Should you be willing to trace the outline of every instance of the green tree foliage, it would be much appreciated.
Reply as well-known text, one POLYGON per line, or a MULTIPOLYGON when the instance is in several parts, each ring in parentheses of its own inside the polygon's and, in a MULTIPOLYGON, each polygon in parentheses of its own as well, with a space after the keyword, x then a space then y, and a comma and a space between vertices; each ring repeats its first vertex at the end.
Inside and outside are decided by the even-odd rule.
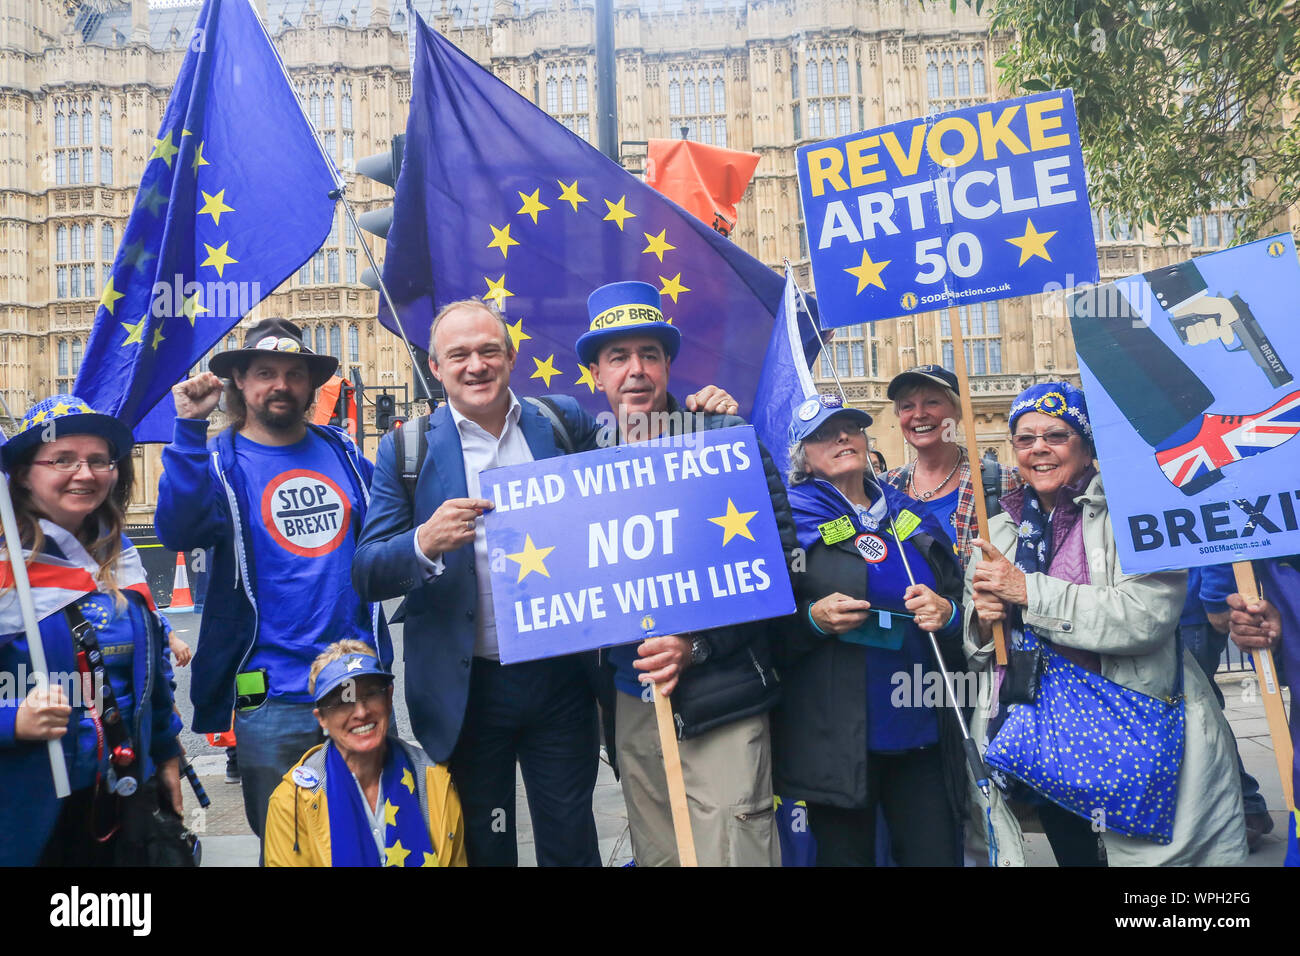
MULTIPOLYGON (((1239 241, 1272 232, 1274 218, 1300 198, 1300 129, 1294 125, 1298 88, 1300 4, 1292 0, 989 0, 993 29, 1014 35, 1000 64, 1007 87, 1022 92, 1073 87, 1092 202, 1169 232, 1184 233, 1187 219, 1216 205, 1241 204, 1239 241)), ((984 0, 965 0, 978 11, 984 0)))

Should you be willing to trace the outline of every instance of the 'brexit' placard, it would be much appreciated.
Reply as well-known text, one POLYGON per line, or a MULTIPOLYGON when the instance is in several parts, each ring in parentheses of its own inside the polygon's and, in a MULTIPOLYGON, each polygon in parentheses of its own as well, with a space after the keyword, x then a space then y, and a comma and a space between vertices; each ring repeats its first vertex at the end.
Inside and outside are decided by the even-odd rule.
POLYGON ((793 597, 754 428, 737 426, 487 470, 481 476, 482 494, 496 505, 485 517, 498 641, 502 663, 530 660, 788 614, 794 610, 793 597))
POLYGON ((797 151, 797 167, 812 267, 823 328, 836 327, 957 305, 1049 291, 1098 280, 1097 261, 1072 91, 1060 90, 948 112, 804 146, 797 151))

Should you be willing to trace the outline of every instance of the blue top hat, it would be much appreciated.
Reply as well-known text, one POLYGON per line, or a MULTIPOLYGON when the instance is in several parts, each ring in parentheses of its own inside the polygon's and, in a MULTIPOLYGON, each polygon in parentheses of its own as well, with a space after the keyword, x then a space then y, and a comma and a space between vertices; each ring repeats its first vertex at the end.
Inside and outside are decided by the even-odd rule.
POLYGON ((575 350, 584 366, 595 362, 602 347, 615 338, 628 335, 649 335, 659 339, 670 362, 677 356, 681 342, 681 333, 676 327, 664 321, 659 292, 650 284, 639 281, 622 281, 601 286, 590 295, 588 301, 590 328, 576 341, 575 350))
POLYGON ((100 437, 108 443, 111 457, 117 462, 130 453, 134 443, 131 429, 112 416, 97 413, 83 400, 71 394, 59 394, 45 399, 29 408, 21 420, 17 433, 0 448, 0 459, 6 472, 12 472, 37 446, 71 435, 86 434, 100 437))
POLYGON ((864 411, 845 405, 840 396, 831 394, 818 394, 807 399, 797 407, 792 420, 790 434, 792 443, 804 441, 829 419, 836 416, 844 416, 863 428, 871 426, 873 418, 864 411))

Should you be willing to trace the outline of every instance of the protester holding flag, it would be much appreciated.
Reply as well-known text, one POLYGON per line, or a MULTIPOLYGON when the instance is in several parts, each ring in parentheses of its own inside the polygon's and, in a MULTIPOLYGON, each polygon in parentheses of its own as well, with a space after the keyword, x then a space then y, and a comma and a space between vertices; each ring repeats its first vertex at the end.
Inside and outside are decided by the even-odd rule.
MULTIPOLYGON (((12 699, 0 700, 0 864, 94 866, 145 862, 147 832, 141 822, 161 806, 181 815, 179 720, 173 713, 172 670, 165 656, 166 630, 149 591, 140 557, 123 532, 133 481, 130 430, 112 417, 97 414, 79 397, 58 394, 31 407, 22 418, 18 432, 0 451, 8 475, 48 668, 55 681, 12 699), (55 797, 46 740, 61 740, 73 792, 61 802, 55 797), (96 700, 89 688, 102 688, 102 698, 96 700)), ((32 662, 12 570, 7 562, 0 567, 0 671, 7 686, 25 689, 31 684, 32 662)), ((4 561, 14 560, 11 542, 4 561)))
POLYGON ((1231 732, 1202 672, 1175 634, 1187 582, 1184 571, 1126 575, 1121 569, 1101 478, 1095 467, 1091 427, 1083 392, 1066 381, 1034 385, 1015 399, 1008 416, 1020 471, 1029 484, 1003 497, 1004 512, 990 521, 991 542, 975 538, 976 553, 966 571, 966 653, 998 691, 982 702, 972 721, 971 736, 988 744, 984 757, 996 781, 986 816, 984 797, 973 795, 979 834, 992 830, 991 856, 997 865, 1024 865, 1024 854, 1017 814, 1036 811, 1059 864, 1083 866, 1227 865, 1241 862, 1248 853, 1231 732), (1010 622, 1008 669, 994 669, 992 631, 995 621, 1010 622))
POLYGON ((876 865, 877 811, 883 807, 895 859, 903 866, 951 866, 960 864, 959 834, 965 802, 960 730, 943 700, 940 679, 930 681, 941 696, 922 696, 923 672, 932 671, 935 663, 924 631, 937 633, 950 671, 965 669, 960 647, 960 572, 947 538, 933 516, 894 489, 878 483, 869 467, 866 430, 872 418, 833 395, 818 395, 799 405, 791 424, 789 495, 800 546, 806 551, 807 570, 792 576, 799 608, 799 623, 783 629, 783 698, 773 718, 774 778, 780 794, 807 802, 809 825, 817 839, 817 865, 876 865), (900 548, 909 549, 905 568, 900 548), (909 585, 908 566, 917 583, 909 585), (893 538, 891 523, 904 544, 893 538))
MULTIPOLYGON (((906 370, 893 378, 887 387, 887 397, 892 401, 904 439, 917 453, 912 462, 889 471, 882 479, 915 500, 923 501, 939 521, 957 553, 959 562, 964 566, 971 556, 971 540, 978 532, 970 462, 956 432, 961 415, 957 376, 940 365, 925 365, 906 370)), ((985 481, 986 501, 991 502, 1019 485, 1021 479, 1013 469, 1002 466, 995 461, 981 462, 980 480, 985 481)))

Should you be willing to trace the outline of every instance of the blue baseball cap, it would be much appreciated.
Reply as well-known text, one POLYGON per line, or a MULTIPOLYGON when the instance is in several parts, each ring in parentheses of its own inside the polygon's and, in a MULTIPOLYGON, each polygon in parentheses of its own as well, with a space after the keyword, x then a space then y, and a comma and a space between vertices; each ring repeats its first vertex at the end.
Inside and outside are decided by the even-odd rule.
POLYGON ((324 667, 317 677, 314 701, 318 704, 334 690, 347 681, 370 675, 382 677, 390 684, 394 679, 393 674, 384 668, 378 658, 369 654, 351 653, 339 659, 331 662, 324 667))
POLYGON ((19 424, 17 433, 0 447, 0 459, 6 472, 12 472, 34 448, 45 442, 72 435, 85 434, 102 438, 109 446, 110 454, 115 461, 119 461, 130 453, 134 443, 131 429, 114 417, 96 412, 82 399, 70 394, 58 394, 40 401, 27 410, 19 424))
POLYGON ((958 379, 954 373, 939 365, 930 364, 913 367, 904 371, 893 378, 887 388, 887 398, 892 401, 902 388, 909 385, 928 385, 945 387, 956 393, 959 389, 958 379))
POLYGON ((836 416, 845 416, 863 428, 871 426, 873 418, 862 410, 845 405, 841 397, 833 394, 820 394, 807 399, 796 408, 791 425, 791 442, 802 441, 815 432, 823 423, 836 416))
POLYGON ((649 283, 633 280, 612 283, 599 287, 589 296, 588 307, 590 322, 589 330, 577 339, 575 350, 581 362, 586 366, 596 361, 601 348, 611 340, 628 335, 649 335, 659 339, 670 361, 676 358, 681 345, 681 332, 663 318, 660 293, 649 283))

